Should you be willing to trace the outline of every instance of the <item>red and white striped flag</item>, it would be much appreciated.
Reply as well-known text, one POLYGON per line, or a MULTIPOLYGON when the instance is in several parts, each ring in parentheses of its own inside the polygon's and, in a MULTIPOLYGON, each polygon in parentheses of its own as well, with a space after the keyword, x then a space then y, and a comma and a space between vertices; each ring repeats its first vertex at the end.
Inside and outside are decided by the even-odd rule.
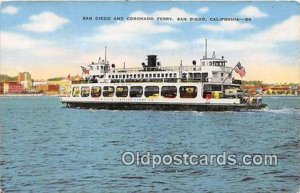
POLYGON ((89 70, 82 66, 81 67, 84 74, 89 74, 89 70))
POLYGON ((238 62, 238 63, 234 68, 235 72, 239 74, 241 77, 245 76, 246 72, 244 67, 242 66, 240 62, 238 62))

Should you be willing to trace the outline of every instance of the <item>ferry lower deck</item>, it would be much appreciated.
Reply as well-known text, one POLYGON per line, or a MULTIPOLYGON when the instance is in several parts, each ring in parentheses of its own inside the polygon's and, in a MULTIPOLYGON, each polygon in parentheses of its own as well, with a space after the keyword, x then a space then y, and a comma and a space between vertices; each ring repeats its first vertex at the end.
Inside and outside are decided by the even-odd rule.
POLYGON ((106 83, 82 84, 72 85, 72 92, 70 97, 62 97, 61 101, 67 104, 67 107, 74 108, 110 109, 127 110, 139 110, 143 109, 148 110, 183 110, 206 111, 232 111, 246 109, 260 109, 264 107, 264 104, 257 100, 250 103, 243 103, 241 98, 224 96, 222 90, 224 86, 239 86, 237 85, 225 85, 197 83, 184 83, 106 83))

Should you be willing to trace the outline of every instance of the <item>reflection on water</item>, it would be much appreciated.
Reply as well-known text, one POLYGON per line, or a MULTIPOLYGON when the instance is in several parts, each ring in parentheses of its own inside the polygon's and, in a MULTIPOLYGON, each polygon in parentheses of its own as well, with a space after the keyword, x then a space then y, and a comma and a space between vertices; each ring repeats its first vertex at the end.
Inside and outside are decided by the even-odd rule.
POLYGON ((86 110, 62 108, 58 98, 0 98, 1 158, 1 184, 5 192, 100 192, 164 192, 297 192, 299 183, 299 144, 300 98, 289 98, 280 97, 264 99, 269 106, 264 111, 244 112, 175 112, 86 110), (188 152, 199 154, 219 154, 225 151, 238 154, 253 153, 278 154, 279 160, 279 166, 159 166, 155 168, 144 166, 125 166, 121 164, 121 154, 125 151, 139 151, 143 152, 152 151, 158 154, 177 154, 188 152))

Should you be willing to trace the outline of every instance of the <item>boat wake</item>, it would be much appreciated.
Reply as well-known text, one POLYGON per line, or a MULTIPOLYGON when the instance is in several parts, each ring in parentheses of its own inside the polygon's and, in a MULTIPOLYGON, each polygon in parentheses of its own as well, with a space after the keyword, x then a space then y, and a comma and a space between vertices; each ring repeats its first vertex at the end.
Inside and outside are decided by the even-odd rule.
POLYGON ((266 108, 261 111, 272 113, 276 113, 287 114, 293 113, 300 114, 300 109, 298 108, 285 108, 285 107, 281 109, 272 109, 266 108))

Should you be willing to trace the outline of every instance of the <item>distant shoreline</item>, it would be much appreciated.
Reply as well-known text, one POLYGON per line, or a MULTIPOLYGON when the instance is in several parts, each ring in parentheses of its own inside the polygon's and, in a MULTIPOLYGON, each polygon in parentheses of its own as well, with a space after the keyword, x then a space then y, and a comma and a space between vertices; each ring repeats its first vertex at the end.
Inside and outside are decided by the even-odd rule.
POLYGON ((271 97, 300 97, 300 95, 262 95, 262 97, 268 97, 266 98, 271 97))

